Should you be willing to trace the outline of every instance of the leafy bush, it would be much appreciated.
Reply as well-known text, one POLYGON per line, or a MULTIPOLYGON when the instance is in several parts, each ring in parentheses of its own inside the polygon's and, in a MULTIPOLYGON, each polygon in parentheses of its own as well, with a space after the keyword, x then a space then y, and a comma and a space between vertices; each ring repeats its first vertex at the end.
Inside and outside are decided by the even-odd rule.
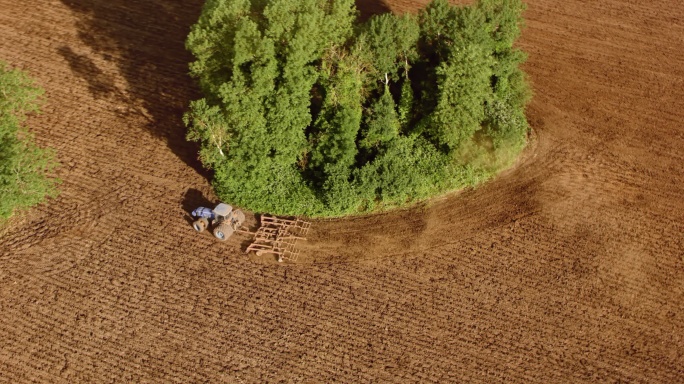
POLYGON ((221 199, 255 210, 278 214, 339 215, 399 206, 453 189, 472 186, 492 176, 510 161, 525 145, 528 126, 523 112, 531 94, 519 66, 526 56, 512 45, 519 36, 523 6, 520 0, 478 0, 474 5, 462 7, 449 5, 447 0, 435 0, 417 15, 376 15, 364 23, 358 21, 354 0, 207 0, 200 18, 188 37, 187 46, 198 60, 191 64, 191 73, 197 78, 206 98, 192 102, 185 117, 189 140, 201 142, 200 158, 207 167, 215 170, 214 187, 221 199))
POLYGON ((0 62, 0 220, 7 220, 16 210, 31 207, 43 201, 47 197, 53 197, 57 194, 56 186, 57 180, 47 176, 57 166, 52 151, 39 148, 34 142, 32 134, 23 126, 27 113, 38 112, 38 101, 43 91, 33 85, 30 79, 22 72, 9 69, 5 63, 0 62))

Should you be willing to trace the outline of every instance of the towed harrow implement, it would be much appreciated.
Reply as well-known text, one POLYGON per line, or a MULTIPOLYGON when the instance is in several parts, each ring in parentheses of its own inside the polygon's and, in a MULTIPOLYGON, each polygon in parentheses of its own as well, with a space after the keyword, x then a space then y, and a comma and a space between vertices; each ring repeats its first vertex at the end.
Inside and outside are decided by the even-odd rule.
POLYGON ((279 262, 288 261, 297 261, 300 251, 296 247, 297 240, 306 240, 306 236, 312 223, 297 218, 293 219, 289 219, 266 215, 262 215, 260 220, 262 225, 253 233, 254 239, 252 243, 247 247, 246 253, 255 252, 258 257, 267 254, 272 254, 277 256, 279 262))

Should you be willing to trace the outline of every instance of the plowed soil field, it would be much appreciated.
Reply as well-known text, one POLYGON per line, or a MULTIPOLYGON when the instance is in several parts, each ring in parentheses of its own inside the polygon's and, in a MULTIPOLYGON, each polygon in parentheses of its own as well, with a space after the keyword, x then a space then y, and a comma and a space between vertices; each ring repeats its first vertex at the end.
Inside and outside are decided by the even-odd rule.
MULTIPOLYGON (((366 217, 315 222, 298 264, 245 256, 245 238, 233 237, 226 244, 193 232, 186 213, 196 206, 214 203, 207 174, 196 160, 197 147, 185 142, 181 116, 189 100, 199 95, 188 75, 184 38, 201 10, 201 0, 0 0, 0 59, 29 72, 46 91, 45 111, 28 122, 40 145, 55 147, 62 165, 60 197, 16 219, 0 238, 0 382, 311 383, 315 382, 536 383, 683 383, 684 371, 684 3, 678 0, 529 0, 521 46, 530 55, 525 67, 536 94, 527 112, 533 129, 529 149, 514 168, 479 189, 463 191, 407 210, 366 217)), ((408 0, 358 1, 363 13, 414 10, 427 1, 408 0)))

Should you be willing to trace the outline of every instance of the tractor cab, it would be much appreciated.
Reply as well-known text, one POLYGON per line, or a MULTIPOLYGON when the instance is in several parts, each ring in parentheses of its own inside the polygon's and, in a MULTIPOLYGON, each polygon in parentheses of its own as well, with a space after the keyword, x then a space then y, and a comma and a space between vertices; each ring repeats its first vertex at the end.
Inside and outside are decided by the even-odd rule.
POLYGON ((219 203, 213 210, 216 219, 220 220, 224 220, 227 219, 232 212, 233 211, 232 206, 224 203, 219 203))

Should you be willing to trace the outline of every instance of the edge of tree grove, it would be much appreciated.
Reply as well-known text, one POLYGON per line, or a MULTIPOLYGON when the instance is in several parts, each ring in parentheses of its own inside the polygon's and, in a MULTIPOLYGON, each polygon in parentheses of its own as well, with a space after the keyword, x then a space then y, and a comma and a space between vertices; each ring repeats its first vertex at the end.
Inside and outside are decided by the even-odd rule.
POLYGON ((196 59, 190 66, 192 75, 197 78, 206 97, 192 102, 184 118, 188 129, 187 139, 201 142, 200 158, 206 167, 214 170, 213 186, 220 199, 259 212, 290 215, 335 216, 383 210, 402 206, 453 190, 480 184, 511 164, 525 146, 529 129, 524 112, 532 93, 519 66, 527 56, 513 45, 520 34, 524 4, 519 0, 480 0, 469 6, 451 6, 447 0, 435 0, 417 14, 380 14, 361 23, 353 0, 208 0, 185 43, 196 59))

